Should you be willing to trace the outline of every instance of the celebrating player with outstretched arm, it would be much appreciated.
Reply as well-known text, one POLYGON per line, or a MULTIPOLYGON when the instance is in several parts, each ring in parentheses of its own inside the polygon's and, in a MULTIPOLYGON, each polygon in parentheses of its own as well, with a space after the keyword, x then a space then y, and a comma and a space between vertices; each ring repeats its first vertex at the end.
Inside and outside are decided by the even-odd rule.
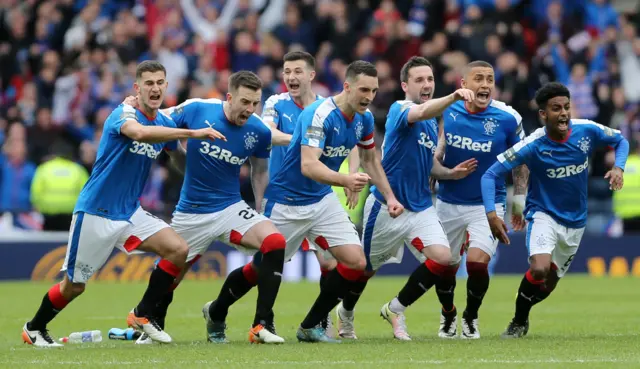
MULTIPOLYGON (((381 314, 394 327, 394 336, 401 340, 410 340, 404 321, 404 310, 426 292, 442 274, 451 270, 450 264, 451 256, 449 245, 432 203, 428 180, 430 173, 440 179, 459 179, 473 172, 476 165, 475 159, 470 159, 449 170, 433 159, 437 140, 437 123, 435 119, 447 107, 458 100, 473 101, 473 91, 461 89, 446 97, 432 100, 435 87, 432 65, 426 58, 412 57, 401 69, 401 84, 406 96, 405 100, 396 102, 391 106, 386 122, 382 164, 393 191, 405 208, 404 214, 396 218, 390 217, 384 199, 377 187, 373 187, 365 205, 364 216, 363 245, 367 262, 367 277, 371 276, 384 264, 402 262, 405 243, 414 255, 423 263, 414 271, 406 285, 392 301, 382 307, 381 314)), ((339 335, 345 338, 356 338, 353 322, 355 305, 368 280, 364 278, 355 284, 360 289, 346 295, 337 308, 339 335)))
POLYGON ((132 324, 146 333, 151 339, 165 343, 171 342, 171 337, 158 326, 154 320, 156 306, 184 267, 188 251, 186 243, 166 223, 143 210, 138 200, 144 188, 152 164, 166 146, 163 142, 186 138, 214 139, 225 138, 220 133, 209 127, 196 130, 178 129, 168 116, 158 112, 167 87, 165 67, 154 61, 145 61, 138 65, 134 87, 141 105, 140 111, 130 106, 120 105, 107 118, 97 154, 95 166, 77 201, 71 226, 65 261, 62 268, 65 273, 62 282, 53 286, 44 297, 36 315, 24 326, 22 334, 24 341, 35 346, 46 347, 61 346, 48 335, 47 325, 69 302, 84 292, 86 283, 103 265, 115 247, 127 253, 138 251, 154 252, 162 258, 150 277, 148 288, 132 316, 132 324))
MULTIPOLYGON (((440 184, 436 209, 447 235, 452 255, 452 264, 459 265, 461 258, 461 249, 468 240, 468 248, 466 265, 468 274, 467 287, 467 305, 462 316, 462 338, 476 339, 481 337, 478 327, 478 311, 489 286, 488 264, 496 251, 498 241, 492 237, 484 212, 480 187, 481 176, 495 161, 497 155, 521 140, 524 136, 521 123, 522 118, 515 110, 501 102, 490 99, 495 86, 493 66, 483 61, 474 61, 467 65, 461 85, 475 92, 474 102, 458 101, 445 110, 443 116, 444 124, 438 144, 436 157, 440 159, 444 154, 443 165, 451 168, 471 158, 478 159, 478 171, 459 181, 442 180, 440 184)), ((457 312, 454 304, 455 272, 440 280, 435 287, 442 306, 439 336, 443 338, 452 338, 457 336, 457 312)), ((515 199, 512 222, 516 230, 523 228, 522 206, 528 173, 526 167, 520 166, 513 169, 515 199)), ((503 204, 506 200, 506 190, 503 180, 498 189, 498 202, 497 215, 502 218, 504 214, 503 204)))
MULTIPOLYGON (((212 142, 208 140, 191 140, 187 141, 185 177, 178 204, 170 225, 186 240, 189 247, 187 262, 190 266, 206 251, 213 241, 218 240, 249 253, 259 250, 262 262, 258 270, 252 270, 252 282, 258 286, 258 299, 255 317, 249 335, 251 342, 270 343, 281 343, 285 341, 265 328, 272 319, 272 310, 280 285, 284 259, 285 239, 270 221, 250 207, 242 200, 239 185, 240 167, 249 159, 251 164, 251 178, 256 200, 262 199, 268 182, 268 160, 271 147, 271 131, 254 112, 261 99, 262 82, 253 72, 241 71, 230 76, 226 102, 216 99, 192 99, 168 110, 177 126, 196 127, 214 126, 229 138, 228 142, 212 142)), ((207 324, 208 339, 213 342, 225 342, 224 328, 216 326, 215 316, 218 312, 215 305, 208 304, 203 310, 207 324)), ((170 290, 163 302, 161 315, 163 319, 173 294, 170 290)))
POLYGON ((529 251, 530 268, 521 282, 517 295, 515 316, 503 334, 503 338, 518 338, 527 334, 529 327, 529 313, 532 307, 549 296, 562 276, 567 272, 580 244, 587 218, 588 164, 594 148, 612 145, 615 149, 615 166, 604 176, 610 180, 611 189, 620 190, 623 184, 623 173, 630 145, 620 132, 589 120, 571 119, 570 98, 569 90, 561 84, 556 82, 547 84, 537 91, 535 99, 539 107, 539 115, 545 125, 525 139, 498 156, 498 161, 482 176, 482 193, 487 216, 493 235, 504 243, 509 243, 505 224, 496 213, 496 184, 508 171, 521 164, 527 164, 531 174, 525 210, 527 226, 526 244, 529 251))

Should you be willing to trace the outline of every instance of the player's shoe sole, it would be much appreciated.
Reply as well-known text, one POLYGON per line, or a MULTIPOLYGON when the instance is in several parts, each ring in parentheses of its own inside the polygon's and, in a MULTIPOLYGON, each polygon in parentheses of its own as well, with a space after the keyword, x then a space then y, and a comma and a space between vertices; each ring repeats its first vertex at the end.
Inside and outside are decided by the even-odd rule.
POLYGON ((249 342, 259 344, 281 344, 285 342, 284 339, 270 332, 260 324, 250 329, 249 334, 249 342))

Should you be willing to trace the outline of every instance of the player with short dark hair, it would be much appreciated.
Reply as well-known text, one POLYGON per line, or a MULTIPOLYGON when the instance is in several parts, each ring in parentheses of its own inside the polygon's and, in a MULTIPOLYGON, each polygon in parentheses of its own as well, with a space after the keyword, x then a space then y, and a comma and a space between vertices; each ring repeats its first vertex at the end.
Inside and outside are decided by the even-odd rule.
MULTIPOLYGON (((488 264, 496 251, 498 242, 492 235, 484 213, 480 184, 481 176, 495 161, 497 155, 524 138, 520 114, 509 106, 491 98, 495 85, 495 75, 492 65, 483 61, 473 61, 466 66, 461 86, 473 90, 475 97, 472 102, 457 101, 444 111, 442 128, 436 155, 445 167, 451 168, 471 158, 478 159, 478 170, 467 177, 458 181, 442 180, 438 191, 436 209, 445 230, 451 249, 453 265, 459 265, 464 245, 468 245, 466 264, 468 275, 467 286, 467 304, 462 317, 462 338, 473 339, 480 338, 478 323, 478 311, 489 286, 488 264)), ((438 334, 442 338, 452 338, 457 336, 457 311, 454 304, 455 277, 454 273, 436 283, 436 291, 442 304, 440 329, 438 334)), ((513 169, 514 193, 512 223, 515 229, 523 228, 522 209, 527 178, 526 166, 520 166, 513 169)), ((497 214, 501 217, 505 215, 506 189, 503 180, 499 185, 497 214)))
MULTIPOLYGON (((271 127, 273 146, 269 162, 269 168, 270 178, 273 178, 280 168, 296 125, 298 117, 305 107, 320 99, 311 89, 311 84, 315 76, 315 60, 313 56, 303 51, 295 51, 285 54, 283 68, 283 79, 288 92, 274 95, 268 98, 265 103, 262 114, 262 120, 271 127)), ((237 301, 255 286, 255 282, 251 277, 261 261, 259 257, 253 261, 231 272, 227 277, 216 300, 209 302, 205 307, 213 304, 213 311, 210 316, 215 323, 215 327, 225 327, 224 323, 230 306, 237 301)), ((311 241, 305 239, 303 243, 313 250, 318 259, 323 276, 321 282, 325 279, 326 273, 335 267, 336 262, 326 254, 311 241)), ((274 321, 272 316, 265 326, 270 332, 276 334, 274 321)), ((261 199, 256 199, 256 207, 260 211, 263 205, 261 199)), ((326 329, 330 323, 328 318, 322 322, 322 326, 326 329)), ((224 336, 224 331, 216 333, 220 336, 224 336)))
POLYGON ((138 65, 134 85, 140 104, 140 110, 126 105, 119 105, 109 116, 105 122, 95 164, 90 177, 80 194, 74 210, 65 260, 62 269, 65 273, 62 282, 53 286, 44 297, 36 315, 24 326, 22 335, 25 342, 39 347, 52 347, 61 346, 50 337, 46 326, 70 302, 84 292, 86 283, 103 265, 115 247, 129 254, 138 251, 153 252, 162 257, 156 268, 151 274, 148 287, 132 318, 132 324, 146 333, 153 340, 166 343, 171 342, 171 337, 155 323, 155 307, 184 267, 188 249, 184 240, 164 222, 142 209, 138 200, 144 188, 152 164, 166 146, 164 142, 185 138, 203 138, 216 139, 225 137, 210 127, 196 130, 178 129, 170 117, 158 112, 163 100, 167 86, 166 71, 163 65, 155 61, 144 61, 138 65))
MULTIPOLYGON (((401 216, 393 219, 388 213, 384 198, 377 187, 373 187, 365 205, 362 242, 367 260, 366 276, 370 277, 384 264, 402 262, 405 243, 410 251, 422 263, 412 274, 406 284, 395 298, 381 308, 381 314, 393 327, 394 336, 401 340, 411 340, 406 328, 404 312, 406 307, 412 304, 434 285, 441 276, 454 269, 450 266, 451 254, 446 236, 435 211, 429 186, 429 175, 442 179, 460 179, 473 172, 476 165, 475 159, 470 159, 449 170, 433 159, 436 148, 438 127, 436 119, 451 104, 459 100, 473 101, 473 91, 460 89, 443 98, 432 99, 435 88, 432 64, 424 57, 411 57, 403 67, 401 73, 401 86, 405 93, 405 99, 393 103, 387 116, 384 142, 382 148, 382 164, 392 189, 405 209, 401 216)), ((359 289, 347 295, 338 306, 337 312, 340 337, 356 338, 353 324, 355 303, 367 284, 366 277, 357 282, 359 289)))
MULTIPOLYGON (((265 328, 272 319, 272 310, 280 285, 284 259, 285 239, 272 222, 249 206, 241 198, 239 186, 240 169, 247 159, 251 164, 251 179, 257 203, 261 200, 269 180, 268 161, 271 148, 271 131, 254 112, 261 100, 262 81, 253 72, 242 71, 231 74, 226 101, 215 99, 191 99, 167 110, 178 126, 193 127, 215 127, 227 137, 228 141, 214 143, 207 140, 188 140, 186 149, 185 176, 179 202, 170 225, 186 240, 189 247, 187 264, 191 265, 206 251, 213 241, 218 240, 249 254, 260 252, 262 262, 259 268, 250 270, 251 283, 258 286, 258 298, 255 318, 249 333, 249 341, 259 343, 283 343, 283 339, 265 328)), ((216 305, 207 304, 203 311, 206 322, 209 342, 226 342, 223 322, 221 327, 211 318, 216 305)), ((173 296, 173 289, 167 293, 160 310, 162 323, 173 296)), ((138 343, 147 343, 146 337, 141 337, 138 343)), ((174 289, 181 280, 181 275, 175 282, 174 289)))
POLYGON ((502 179, 507 172, 518 165, 526 164, 531 172, 525 209, 526 229, 526 242, 529 253, 530 267, 521 282, 516 300, 515 316, 503 334, 502 338, 518 338, 527 334, 529 327, 529 312, 533 306, 547 298, 567 271, 579 247, 587 219, 589 160, 594 150, 599 147, 610 146, 615 147, 615 163, 613 168, 605 174, 613 191, 623 187, 623 173, 629 150, 629 144, 619 131, 585 119, 571 119, 570 92, 564 85, 552 81, 537 91, 535 98, 539 108, 539 116, 545 126, 538 129, 528 137, 498 156, 498 161, 482 176, 482 192, 486 213, 493 235, 505 243, 509 243, 504 222, 495 213, 496 193, 496 181, 502 179))
POLYGON ((366 261, 355 226, 351 222, 330 186, 346 187, 357 193, 363 189, 370 179, 376 184, 386 201, 391 215, 395 217, 402 213, 403 208, 393 194, 378 158, 375 153, 373 116, 367 109, 378 90, 377 70, 372 64, 364 61, 355 61, 348 66, 343 91, 335 96, 314 102, 301 113, 282 166, 269 185, 264 211, 287 238, 286 260, 295 253, 305 238, 313 241, 324 250, 328 250, 338 261, 337 267, 329 273, 315 303, 303 321, 297 333, 297 340, 311 342, 334 342, 318 324, 355 285, 357 281, 363 277, 366 261), (357 173, 346 175, 337 172, 340 166, 357 143, 363 168, 369 174, 357 173))

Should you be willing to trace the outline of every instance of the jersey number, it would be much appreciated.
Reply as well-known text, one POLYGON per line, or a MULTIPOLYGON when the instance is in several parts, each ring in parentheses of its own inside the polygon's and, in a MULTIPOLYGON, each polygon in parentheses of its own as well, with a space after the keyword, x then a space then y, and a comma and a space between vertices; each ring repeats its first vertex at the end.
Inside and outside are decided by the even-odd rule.
POLYGON ((254 211, 251 207, 248 207, 244 210, 242 210, 237 214, 246 220, 250 220, 251 219, 255 216, 255 212, 254 211))

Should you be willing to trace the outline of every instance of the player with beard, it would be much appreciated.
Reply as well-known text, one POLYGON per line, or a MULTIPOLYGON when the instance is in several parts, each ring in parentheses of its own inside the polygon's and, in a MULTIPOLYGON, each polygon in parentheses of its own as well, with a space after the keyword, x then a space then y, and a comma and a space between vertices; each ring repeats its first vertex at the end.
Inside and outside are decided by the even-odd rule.
POLYGON ((577 251, 585 229, 587 214, 589 172, 588 167, 590 158, 596 148, 610 146, 615 147, 615 163, 613 168, 604 175, 613 191, 620 190, 623 185, 623 173, 629 150, 629 143, 618 131, 586 119, 571 119, 570 92, 564 85, 555 82, 547 84, 537 91, 535 98, 544 127, 538 129, 528 137, 498 156, 498 161, 482 176, 482 192, 486 213, 493 235, 504 243, 509 244, 505 225, 496 212, 496 185, 512 168, 525 163, 531 172, 525 209, 526 229, 526 243, 529 254, 530 267, 521 282, 516 300, 515 316, 503 334, 502 338, 519 338, 527 334, 529 327, 529 312, 533 306, 547 298, 555 288, 560 278, 567 272, 577 251))
MULTIPOLYGON (((393 191, 405 209, 404 213, 395 219, 389 216, 384 198, 377 188, 373 187, 365 205, 362 242, 367 260, 367 277, 371 276, 384 264, 402 262, 405 244, 421 264, 412 274, 398 295, 381 309, 381 315, 392 325, 395 338, 402 340, 411 340, 406 328, 404 310, 418 299, 444 275, 453 271, 450 266, 451 254, 447 239, 432 203, 432 196, 429 186, 429 175, 442 180, 451 180, 463 178, 473 172, 477 164, 476 159, 470 159, 449 170, 433 159, 438 135, 438 125, 435 118, 456 101, 463 100, 469 102, 473 100, 473 92, 467 89, 460 89, 445 97, 432 100, 435 87, 432 64, 424 57, 411 57, 401 70, 401 86, 405 93, 405 100, 396 101, 391 107, 387 116, 384 142, 382 146, 382 164, 393 191)), ((365 278, 358 282, 360 289, 347 295, 337 308, 339 332, 342 337, 356 337, 353 325, 355 304, 367 282, 365 278)))
POLYGON ((132 325, 144 332, 153 340, 165 343, 172 342, 171 338, 155 321, 155 307, 184 267, 188 249, 184 240, 164 222, 142 209, 139 200, 154 161, 167 146, 165 142, 186 138, 209 139, 224 139, 223 135, 209 127, 194 130, 178 129, 170 117, 158 111, 162 103, 167 86, 166 71, 163 65, 155 61, 144 61, 137 66, 135 88, 140 104, 140 110, 126 105, 119 105, 109 116, 105 122, 94 168, 77 201, 70 230, 66 256, 62 269, 65 273, 62 282, 54 285, 44 297, 36 314, 23 328, 22 338, 25 342, 38 347, 62 347, 48 334, 47 325, 70 302, 83 293, 87 282, 102 266, 116 247, 126 253, 151 252, 158 254, 161 259, 151 274, 147 290, 131 317, 132 325))
MULTIPOLYGON (((437 198, 436 208, 451 247, 452 265, 459 266, 463 245, 468 244, 466 265, 468 274, 467 287, 467 305, 462 315, 462 338, 473 339, 480 338, 478 323, 478 311, 489 285, 488 265, 497 248, 498 240, 493 237, 485 215, 480 184, 481 176, 496 160, 497 155, 524 138, 521 116, 512 108, 491 98, 495 85, 494 67, 483 61, 474 61, 467 65, 463 74, 462 87, 473 91, 476 97, 472 102, 458 101, 445 110, 443 116, 443 125, 439 139, 436 157, 446 167, 451 168, 471 158, 478 159, 478 170, 462 180, 441 180, 437 198)), ((442 304, 439 336, 443 338, 453 338, 457 336, 457 311, 454 305, 455 273, 451 273, 445 278, 441 278, 436 285, 436 291, 442 304)), ((512 224, 515 230, 521 230, 525 224, 522 215, 528 172, 525 166, 518 166, 513 168, 514 190, 512 224)), ((496 214, 501 218, 505 216, 506 188, 503 180, 498 185, 497 207, 496 214)))

